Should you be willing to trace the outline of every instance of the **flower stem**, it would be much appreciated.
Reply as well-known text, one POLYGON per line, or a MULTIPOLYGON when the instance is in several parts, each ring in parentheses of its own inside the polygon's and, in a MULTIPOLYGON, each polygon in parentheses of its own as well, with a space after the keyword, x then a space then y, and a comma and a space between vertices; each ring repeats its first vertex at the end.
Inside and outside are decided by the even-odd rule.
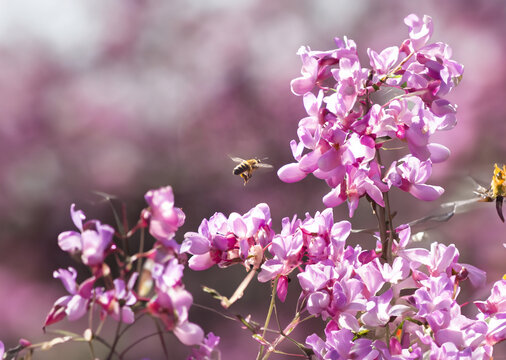
MULTIPOLYGON (((384 208, 380 206, 373 201, 373 206, 378 220, 378 224, 379 228, 382 247, 382 258, 386 263, 392 264, 392 245, 394 233, 393 228, 392 217, 389 200, 388 191, 383 194, 385 204, 384 208)), ((381 168, 381 157, 379 149, 376 152, 377 162, 381 168)))
POLYGON ((111 359, 115 351, 115 349, 120 337, 120 333, 122 321, 122 312, 120 307, 120 317, 116 328, 116 332, 115 337, 108 356, 107 358, 108 360, 111 359))
MULTIPOLYGON (((272 314, 275 303, 275 299, 278 280, 279 279, 277 276, 272 285, 271 299, 269 307, 268 312, 263 329, 262 338, 263 339, 264 339, 272 314)), ((263 354, 264 350, 264 345, 261 345, 260 348, 257 358, 257 360, 262 359, 263 354)))
POLYGON ((386 212, 388 216, 388 222, 389 234, 386 243, 387 247, 384 249, 384 253, 386 253, 386 261, 391 265, 393 261, 392 256, 392 245, 395 232, 394 231, 392 216, 390 208, 388 192, 387 191, 384 195, 385 207, 386 212))
POLYGON ((275 352, 276 346, 278 346, 283 340, 288 339, 294 343, 302 352, 306 353, 304 349, 304 345, 292 339, 288 336, 296 327, 297 325, 301 323, 300 316, 298 312, 294 319, 290 323, 290 324, 283 329, 273 343, 270 349, 268 349, 262 360, 267 360, 271 353, 275 352))

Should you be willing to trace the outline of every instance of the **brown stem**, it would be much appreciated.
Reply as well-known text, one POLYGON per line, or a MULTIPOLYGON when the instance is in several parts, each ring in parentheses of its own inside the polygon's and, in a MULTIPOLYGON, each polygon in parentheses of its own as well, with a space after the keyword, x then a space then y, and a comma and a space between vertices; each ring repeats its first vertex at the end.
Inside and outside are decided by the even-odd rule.
POLYGON ((382 253, 381 258, 388 262, 387 253, 386 249, 388 248, 388 240, 386 224, 385 209, 376 203, 372 200, 371 199, 372 202, 374 211, 378 221, 380 236, 382 247, 382 253))
MULTIPOLYGON (((380 235, 382 247, 382 254, 381 258, 387 263, 392 264, 392 247, 394 232, 389 200, 388 191, 384 193, 384 198, 385 206, 384 208, 375 203, 372 199, 374 208, 378 221, 380 231, 380 235), (387 223, 388 225, 388 236, 387 233, 387 223), (388 217, 388 223, 387 220, 387 215, 388 217)), ((381 161, 380 148, 376 152, 376 156, 378 164, 381 168, 381 161)))
POLYGON ((393 261, 392 256, 392 246, 395 232, 394 230, 392 216, 390 209, 390 206, 388 193, 387 191, 384 195, 385 207, 386 212, 388 215, 388 224, 389 232, 388 237, 386 243, 387 247, 384 249, 384 253, 386 253, 386 261, 391 265, 393 261))

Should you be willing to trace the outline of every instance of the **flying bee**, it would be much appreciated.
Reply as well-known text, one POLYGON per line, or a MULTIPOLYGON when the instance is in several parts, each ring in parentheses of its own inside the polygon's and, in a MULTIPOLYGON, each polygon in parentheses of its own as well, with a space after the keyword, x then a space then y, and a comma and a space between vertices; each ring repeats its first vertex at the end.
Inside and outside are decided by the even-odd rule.
POLYGON ((233 174, 241 176, 244 181, 244 186, 252 176, 253 171, 259 168, 272 168, 273 166, 267 163, 263 163, 261 159, 257 158, 254 158, 246 160, 236 157, 231 157, 232 160, 239 163, 233 170, 233 174))
POLYGON ((475 184, 477 189, 472 192, 478 196, 470 199, 442 204, 442 207, 452 207, 453 209, 447 215, 453 216, 457 209, 478 202, 491 202, 495 201, 497 213, 501 221, 505 222, 504 216, 502 211, 503 201, 506 196, 506 165, 503 165, 502 169, 495 164, 494 172, 489 189, 481 185, 475 180, 471 178, 475 184))
POLYGON ((496 204, 496 208, 498 215, 503 222, 505 221, 502 210, 503 200, 506 195, 506 165, 503 165, 502 169, 495 163, 494 174, 492 178, 491 184, 489 189, 479 186, 475 193, 482 198, 478 201, 491 202, 495 200, 496 204))

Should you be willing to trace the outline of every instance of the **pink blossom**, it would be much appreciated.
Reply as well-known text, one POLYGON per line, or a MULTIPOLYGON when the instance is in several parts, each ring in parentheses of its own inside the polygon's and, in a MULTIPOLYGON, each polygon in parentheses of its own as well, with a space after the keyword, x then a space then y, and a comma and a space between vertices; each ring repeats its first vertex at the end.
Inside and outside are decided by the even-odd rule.
POLYGON ((97 220, 90 220, 83 224, 82 222, 85 218, 84 212, 75 209, 75 204, 71 204, 71 216, 75 225, 80 231, 80 233, 73 231, 68 231, 61 233, 58 237, 58 243, 61 249, 70 253, 80 255, 83 263, 89 266, 98 266, 103 262, 111 246, 112 239, 114 234, 114 229, 108 225, 103 225, 97 220))
POLYGON ((488 326, 488 331, 486 335, 486 340, 488 345, 492 346, 502 341, 506 340, 506 313, 502 312, 497 314, 494 318, 490 319, 488 326))
POLYGON ((307 47, 301 46, 296 55, 300 55, 302 60, 303 65, 301 71, 302 76, 291 81, 291 86, 292 92, 297 95, 303 95, 312 90, 317 83, 322 81, 330 76, 330 74, 328 66, 337 61, 336 56, 337 55, 335 51, 318 52, 312 51, 307 47))
POLYGON ((381 206, 384 206, 382 191, 382 188, 386 190, 386 186, 377 178, 375 182, 370 176, 376 174, 374 167, 370 169, 362 168, 358 168, 354 166, 348 166, 346 180, 330 191, 323 199, 324 204, 329 207, 333 207, 337 206, 343 202, 348 200, 349 214, 352 217, 356 208, 358 207, 358 201, 363 195, 368 194, 375 202, 381 206))
POLYGON ((498 280, 493 286, 491 290, 491 294, 486 301, 474 301, 475 304, 481 312, 488 316, 492 316, 498 313, 506 313, 506 280, 498 280))
POLYGON ((201 360, 220 359, 220 352, 218 348, 217 348, 220 341, 220 337, 214 335, 214 333, 210 332, 200 345, 198 349, 193 348, 191 355, 186 360, 201 360))
POLYGON ((399 49, 396 45, 382 50, 379 54, 372 49, 368 49, 367 51, 370 61, 372 68, 379 74, 387 74, 391 69, 393 65, 397 62, 399 55, 399 49))
POLYGON ((105 291, 98 291, 97 297, 97 301, 102 308, 102 319, 107 315, 111 315, 111 317, 117 321, 121 321, 128 324, 132 324, 135 319, 134 313, 131 307, 137 302, 137 298, 132 291, 137 278, 137 273, 134 273, 126 286, 123 279, 116 279, 113 281, 114 285, 113 289, 105 291))
POLYGON ((444 189, 438 186, 434 186, 425 184, 432 172, 432 164, 429 160, 425 161, 421 161, 416 157, 408 155, 393 163, 383 179, 391 186, 395 186, 404 191, 408 192, 418 199, 426 201, 431 201, 437 199, 444 191, 444 189))
POLYGON ((432 34, 433 30, 432 18, 430 16, 424 15, 421 20, 416 14, 410 14, 404 19, 404 23, 409 27, 409 35, 413 45, 414 49, 417 50, 424 46, 430 38, 432 34))
POLYGON ((60 297, 55 303, 46 318, 44 325, 45 326, 61 321, 66 316, 72 321, 79 319, 85 314, 89 307, 92 296, 93 285, 96 279, 92 277, 86 280, 80 285, 76 284, 77 272, 74 268, 69 267, 68 270, 60 269, 53 273, 53 278, 59 278, 70 295, 60 297))
POLYGON ((188 321, 188 310, 192 303, 193 299, 190 293, 181 287, 173 287, 164 292, 160 291, 147 305, 147 310, 151 315, 160 319, 168 331, 173 331, 174 335, 184 344, 189 346, 201 343, 204 337, 204 331, 197 325, 188 321))
POLYGON ((156 295, 151 299, 147 305, 147 310, 151 315, 159 318, 165 326, 166 330, 172 331, 177 338, 185 345, 195 345, 200 343, 204 337, 204 331, 197 325, 188 321, 188 313, 193 301, 192 295, 185 289, 182 283, 183 269, 183 265, 179 264, 177 258, 173 257, 162 263, 156 263, 152 271, 152 275, 155 285, 155 291, 156 295))
POLYGON ((221 267, 229 266, 235 263, 243 263, 248 268, 252 267, 256 268, 260 267, 263 257, 261 249, 271 242, 274 234, 271 228, 270 210, 266 204, 260 203, 245 214, 231 213, 228 218, 220 213, 216 213, 208 220, 204 219, 199 227, 198 233, 192 232, 187 232, 181 248, 181 252, 187 252, 194 255, 189 261, 189 267, 194 270, 204 270, 215 264, 221 267))
POLYGON ((145 195, 145 199, 149 206, 150 217, 149 226, 149 231, 151 235, 167 246, 178 247, 172 239, 178 228, 184 224, 185 219, 185 215, 181 209, 174 206, 174 197, 171 185, 154 190, 149 190, 145 195))

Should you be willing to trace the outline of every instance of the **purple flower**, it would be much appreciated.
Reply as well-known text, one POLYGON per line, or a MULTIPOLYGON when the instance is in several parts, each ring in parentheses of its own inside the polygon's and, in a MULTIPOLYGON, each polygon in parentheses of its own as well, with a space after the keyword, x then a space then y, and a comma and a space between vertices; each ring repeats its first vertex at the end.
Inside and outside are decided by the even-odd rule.
POLYGON ((421 20, 416 14, 410 14, 404 19, 404 23, 409 27, 409 36, 411 40, 413 46, 415 50, 417 50, 424 46, 430 38, 432 34, 433 30, 432 18, 430 16, 424 15, 421 20))
POLYGON ((506 340, 506 313, 503 312, 496 315, 494 318, 490 319, 488 326, 488 331, 486 335, 486 341, 488 345, 492 346, 502 341, 506 340))
POLYGON ((385 344, 378 340, 374 341, 361 338, 354 340, 354 333, 347 329, 334 330, 327 327, 325 332, 326 338, 325 342, 314 333, 306 338, 306 343, 314 352, 318 360, 319 359, 365 359, 369 360, 378 359, 389 358, 388 350, 385 344))
POLYGON ((405 259, 401 257, 396 257, 391 265, 387 263, 381 264, 377 257, 374 261, 376 265, 380 271, 384 281, 389 282, 392 284, 395 284, 404 279, 409 275, 410 271, 409 262, 405 259))
POLYGON ((498 280, 493 286, 490 295, 486 301, 474 301, 475 304, 482 313, 488 316, 492 316, 498 313, 506 313, 506 280, 498 280))
POLYGON ((382 193, 382 188, 385 189, 385 185, 378 181, 374 181, 371 176, 374 178, 375 172, 374 166, 369 169, 350 166, 347 169, 347 173, 346 180, 333 189, 323 198, 323 202, 326 206, 331 207, 337 206, 347 200, 349 209, 349 216, 353 217, 354 212, 358 206, 359 199, 366 194, 370 196, 375 202, 381 206, 384 206, 384 203, 382 193))
POLYGON ((108 225, 103 225, 97 220, 90 220, 83 224, 82 222, 85 218, 84 213, 80 210, 75 210, 75 204, 71 204, 71 216, 75 225, 80 231, 80 233, 73 231, 68 231, 61 233, 58 237, 58 243, 61 249, 72 254, 79 254, 83 263, 89 266, 97 266, 102 264, 111 246, 112 239, 114 234, 114 229, 108 225))
POLYGON ((307 303, 306 307, 309 313, 313 315, 320 315, 325 319, 329 317, 337 317, 342 313, 346 312, 354 314, 358 311, 365 309, 365 300, 362 294, 364 287, 363 283, 357 279, 344 278, 338 273, 338 269, 331 265, 323 265, 321 262, 316 264, 306 266, 305 271, 298 274, 297 277, 304 293, 307 298, 307 303))
POLYGON ((391 69, 393 65, 397 62, 399 55, 399 49, 396 45, 382 50, 379 54, 372 49, 368 49, 367 51, 370 61, 372 68, 379 74, 384 75, 388 73, 391 69))
POLYGON ((324 80, 330 77, 331 73, 329 67, 337 63, 341 57, 356 54, 356 46, 354 42, 345 38, 343 40, 336 38, 336 44, 338 45, 338 49, 327 51, 312 51, 307 47, 301 46, 296 55, 300 55, 303 65, 301 71, 302 76, 291 81, 291 86, 292 92, 296 95, 303 95, 312 90, 314 86, 320 83, 324 80))
POLYGON ((444 191, 444 189, 438 186, 434 186, 425 184, 432 172, 432 164, 429 160, 425 161, 421 161, 416 157, 408 155, 398 161, 394 161, 385 175, 384 180, 391 186, 395 186, 421 200, 430 201, 437 199, 444 191))
POLYGON ((183 288, 179 286, 168 289, 164 292, 159 290, 156 295, 147 305, 147 310, 151 315, 159 318, 165 326, 166 330, 172 331, 177 338, 184 344, 189 346, 201 343, 204 337, 204 331, 197 325, 188 321, 188 311, 193 301, 191 294, 183 288))
POLYGON ((219 349, 217 347, 220 341, 220 337, 216 336, 211 332, 210 332, 200 345, 198 349, 193 349, 191 355, 186 360, 204 360, 219 359, 221 356, 219 349))
POLYGON ((265 282, 274 278, 278 275, 288 275, 293 269, 301 264, 302 257, 303 241, 302 234, 300 231, 295 234, 284 235, 276 235, 273 240, 269 248, 270 253, 274 255, 274 258, 266 261, 262 266, 262 270, 257 277, 260 282, 265 282))
POLYGON ((44 327, 62 320, 66 316, 72 321, 79 319, 86 313, 90 304, 95 277, 91 277, 78 286, 76 282, 77 272, 74 268, 69 267, 68 270, 60 269, 53 273, 53 278, 59 278, 70 295, 60 297, 55 303, 46 318, 44 325, 44 327))
POLYGON ((185 215, 181 209, 174 206, 174 197, 171 185, 154 190, 149 190, 145 195, 145 199, 149 206, 150 215, 149 228, 150 234, 166 246, 178 248, 178 245, 172 240, 178 228, 184 224, 185 219, 185 215))
POLYGON ((443 275, 436 278, 430 278, 421 283, 425 285, 416 291, 413 296, 413 300, 418 311, 418 316, 425 319, 429 324, 431 326, 432 330, 436 332, 442 328, 445 328, 449 326, 454 311, 458 311, 458 315, 460 315, 460 309, 453 298, 454 294, 454 282, 445 275, 443 275))
POLYGON ((186 345, 195 345, 201 343, 204 337, 203 330, 197 325, 188 321, 188 313, 193 301, 192 295, 185 290, 182 282, 183 270, 184 266, 178 263, 178 259, 173 257, 168 260, 164 263, 157 263, 153 266, 152 275, 155 285, 155 291, 156 295, 151 299, 147 305, 147 311, 153 316, 160 318, 168 331, 172 331, 181 342, 186 345))
POLYGON ((98 291, 97 297, 97 301, 102 308, 102 312, 101 317, 104 318, 107 314, 117 321, 121 321, 128 324, 132 324, 135 319, 135 315, 131 308, 137 301, 137 299, 132 290, 135 284, 138 274, 134 272, 126 286, 124 280, 120 279, 116 279, 113 281, 114 285, 113 289, 106 291, 98 291))
POLYGON ((263 259, 263 248, 272 241, 274 234, 271 228, 270 210, 268 206, 262 203, 257 205, 245 214, 231 213, 228 219, 222 213, 216 213, 208 220, 204 219, 199 227, 198 233, 192 232, 187 232, 181 248, 181 252, 187 252, 194 255, 189 261, 189 267, 194 270, 204 270, 215 264, 221 267, 229 266, 233 264, 242 262, 247 267, 259 268, 263 259))
POLYGON ((435 330, 434 338, 437 344, 452 343, 460 349, 464 349, 468 348, 475 349, 484 344, 488 328, 487 322, 476 320, 472 320, 456 312, 460 307, 456 305, 456 309, 447 327, 439 330, 435 330))

